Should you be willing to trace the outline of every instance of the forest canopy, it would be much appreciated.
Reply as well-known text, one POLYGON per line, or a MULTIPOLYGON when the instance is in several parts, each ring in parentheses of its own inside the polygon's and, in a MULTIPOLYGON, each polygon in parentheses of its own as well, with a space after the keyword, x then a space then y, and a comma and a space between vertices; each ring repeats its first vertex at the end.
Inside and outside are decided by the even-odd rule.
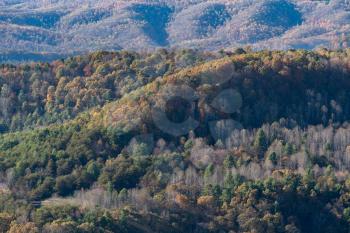
POLYGON ((350 50, 333 51, 322 49, 315 51, 294 50, 253 52, 246 49, 238 49, 233 52, 205 53, 194 50, 171 51, 163 50, 148 54, 129 52, 98 52, 48 63, 38 63, 15 65, 2 65, 0 69, 0 118, 1 124, 0 147, 0 232, 228 232, 348 232, 350 228, 350 103, 350 50))

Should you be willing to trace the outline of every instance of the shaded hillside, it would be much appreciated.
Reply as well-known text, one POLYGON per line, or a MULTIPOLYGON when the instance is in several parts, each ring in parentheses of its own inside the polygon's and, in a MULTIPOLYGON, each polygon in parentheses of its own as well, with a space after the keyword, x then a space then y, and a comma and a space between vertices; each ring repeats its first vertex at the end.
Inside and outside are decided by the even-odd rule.
POLYGON ((157 45, 164 46, 168 45, 168 34, 166 30, 166 27, 170 20, 173 9, 165 5, 159 5, 161 6, 154 5, 136 4, 132 6, 131 5, 131 9, 135 14, 134 20, 146 22, 143 28, 144 33, 157 45))
MULTIPOLYGON (((301 51, 273 52, 261 52, 236 55, 216 60, 191 68, 184 69, 178 72, 155 81, 125 96, 119 101, 108 105, 102 109, 105 126, 114 125, 118 126, 133 119, 137 120, 139 124, 131 126, 137 128, 144 124, 148 127, 152 122, 150 117, 152 110, 158 106, 163 106, 163 102, 169 100, 169 95, 175 97, 182 94, 187 87, 194 91, 196 95, 193 110, 194 118, 206 125, 209 121, 225 118, 232 118, 239 122, 246 128, 258 127, 267 122, 271 123, 282 118, 288 119, 303 127, 308 125, 325 124, 332 122, 343 122, 349 119, 349 109, 347 91, 350 84, 348 78, 348 55, 346 51, 340 53, 323 50, 316 52, 301 51), (233 90, 239 93, 242 103, 232 112, 221 111, 220 107, 211 105, 213 100, 226 90, 233 90), (179 89, 172 89, 173 84, 179 89)), ((235 101, 233 98, 228 101, 235 101)))

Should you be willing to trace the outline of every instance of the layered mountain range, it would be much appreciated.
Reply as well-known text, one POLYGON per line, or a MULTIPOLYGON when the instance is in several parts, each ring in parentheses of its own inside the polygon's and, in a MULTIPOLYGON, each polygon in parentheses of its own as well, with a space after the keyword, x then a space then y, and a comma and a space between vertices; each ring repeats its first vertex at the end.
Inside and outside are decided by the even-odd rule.
POLYGON ((224 48, 241 47, 248 45, 256 49, 286 49, 295 48, 312 49, 318 47, 325 47, 334 49, 348 47, 350 27, 350 6, 348 0, 297 0, 263 0, 259 1, 247 0, 221 0, 209 1, 205 0, 183 1, 158 0, 142 1, 82 0, 78 1, 56 0, 33 0, 29 1, 17 0, 0 1, 0 51, 2 55, 2 60, 16 60, 15 51, 26 55, 22 59, 35 59, 37 53, 57 54, 78 53, 99 50, 118 50, 122 49, 142 51, 165 47, 197 48, 209 50, 216 50, 224 48))

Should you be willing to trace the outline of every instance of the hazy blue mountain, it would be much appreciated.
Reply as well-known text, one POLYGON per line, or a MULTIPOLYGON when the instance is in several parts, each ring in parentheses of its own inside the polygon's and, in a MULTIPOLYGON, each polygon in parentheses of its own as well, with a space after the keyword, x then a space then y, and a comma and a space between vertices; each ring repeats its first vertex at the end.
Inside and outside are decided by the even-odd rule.
POLYGON ((305 48, 310 49, 318 47, 340 48, 348 47, 350 39, 350 5, 348 0, 195 0, 191 1, 153 0, 142 1, 84 0, 73 1, 63 0, 2 0, 0 4, 0 53, 20 52, 33 53, 64 53, 68 51, 76 53, 98 50, 134 49, 140 51, 163 47, 187 47, 211 50, 241 46, 250 45, 254 48, 286 49, 291 48, 305 48))

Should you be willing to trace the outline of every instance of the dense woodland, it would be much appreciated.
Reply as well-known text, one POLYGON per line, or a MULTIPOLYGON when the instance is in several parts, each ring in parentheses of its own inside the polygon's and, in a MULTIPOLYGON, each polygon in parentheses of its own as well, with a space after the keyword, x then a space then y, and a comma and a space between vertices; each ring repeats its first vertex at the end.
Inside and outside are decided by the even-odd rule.
POLYGON ((350 50, 332 51, 321 49, 313 52, 301 50, 252 52, 247 49, 238 49, 233 52, 221 52, 216 54, 202 53, 193 50, 175 51, 160 50, 152 54, 141 54, 125 52, 100 52, 50 63, 39 63, 23 65, 2 65, 0 72, 1 133, 0 138, 0 232, 188 232, 200 233, 219 232, 286 232, 290 233, 349 232, 350 228, 350 96, 350 50), (167 132, 151 114, 155 107, 166 105, 167 117, 177 123, 191 116, 199 125, 178 136, 167 132), (179 94, 168 86, 186 86, 195 93, 197 98, 190 103, 180 98, 165 104, 167 97, 179 94), (220 99, 225 90, 234 90, 237 95, 229 95, 220 99), (227 103, 237 103, 234 109, 229 109, 227 103))
POLYGON ((152 81, 157 77, 169 74, 175 71, 204 61, 214 59, 223 54, 206 54, 193 50, 172 51, 161 50, 151 54, 140 54, 132 52, 120 52, 116 53, 98 52, 88 55, 59 60, 51 63, 30 63, 16 66, 12 65, 1 65, 0 72, 1 95, 0 99, 1 119, 1 132, 13 131, 45 125, 52 123, 62 122, 67 119, 72 119, 80 113, 92 107, 99 106, 119 98, 127 93, 152 81))

